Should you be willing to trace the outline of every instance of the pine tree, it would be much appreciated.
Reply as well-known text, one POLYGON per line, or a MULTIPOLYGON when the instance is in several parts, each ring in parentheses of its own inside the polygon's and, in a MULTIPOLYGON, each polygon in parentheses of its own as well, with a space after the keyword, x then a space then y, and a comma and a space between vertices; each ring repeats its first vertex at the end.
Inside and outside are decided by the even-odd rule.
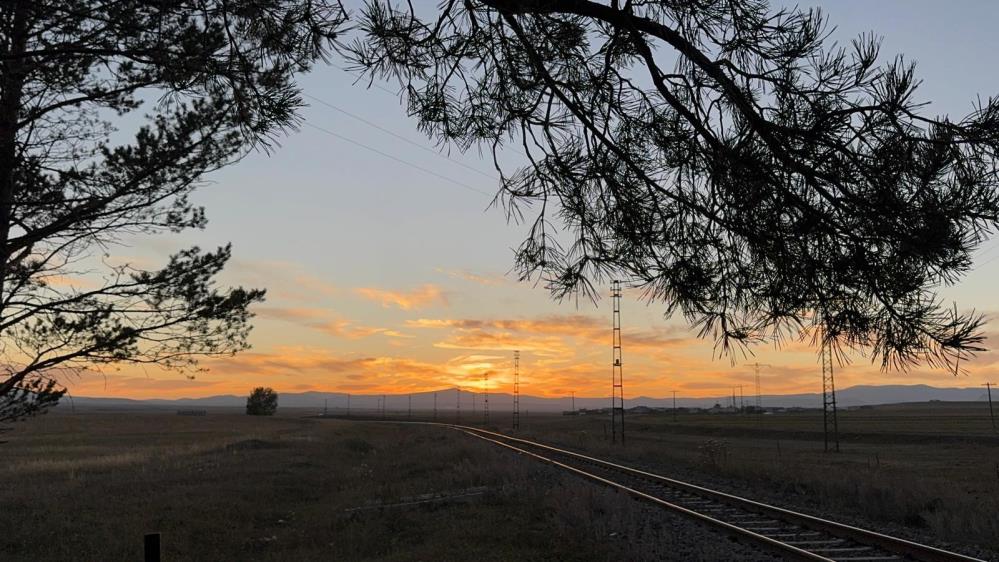
POLYGON ((556 297, 593 293, 597 281, 623 278, 671 313, 680 312, 723 350, 798 335, 866 350, 886 368, 906 368, 919 362, 956 367, 962 357, 981 349, 983 316, 943 306, 936 290, 961 278, 972 266, 972 254, 999 224, 999 101, 990 98, 961 120, 929 115, 918 97, 915 67, 900 57, 883 62, 877 37, 863 35, 847 47, 830 43, 828 22, 819 10, 772 9, 765 0, 640 1, 540 0, 474 0, 442 3, 439 7, 373 0, 361 12, 349 56, 369 77, 398 80, 419 126, 442 144, 492 149, 502 178, 498 198, 513 219, 532 222, 529 235, 515 254, 522 278, 542 278, 556 297), (526 154, 523 167, 511 169, 501 151, 508 146, 526 154))
POLYGON ((234 353, 247 347, 251 304, 263 299, 263 290, 216 287, 215 278, 231 255, 229 246, 206 252, 196 247, 175 254, 159 271, 103 261, 100 255, 126 235, 151 234, 204 227, 205 211, 189 202, 189 194, 211 172, 242 158, 248 151, 271 148, 279 134, 295 125, 300 99, 293 77, 326 56, 345 15, 340 6, 320 0, 11 0, 0 3, 0 250, 0 335, 3 355, 0 376, 0 422, 24 418, 54 404, 64 391, 54 375, 114 363, 142 363, 188 370, 196 368, 198 356, 234 353), (66 283, 79 276, 79 268, 86 268, 85 283, 66 283))

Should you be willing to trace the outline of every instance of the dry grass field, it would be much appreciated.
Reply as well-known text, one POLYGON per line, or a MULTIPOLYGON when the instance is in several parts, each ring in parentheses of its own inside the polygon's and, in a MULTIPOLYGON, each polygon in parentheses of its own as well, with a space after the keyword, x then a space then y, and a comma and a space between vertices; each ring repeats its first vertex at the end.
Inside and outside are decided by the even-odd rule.
POLYGON ((140 561, 144 533, 162 532, 164 560, 496 560, 703 560, 759 558, 752 551, 713 536, 708 539, 661 512, 613 492, 601 489, 447 428, 302 418, 303 412, 284 412, 272 419, 211 411, 204 417, 177 416, 173 412, 55 413, 18 425, 0 447, 0 560, 140 561))
POLYGON ((627 446, 612 447, 605 437, 607 419, 602 416, 532 416, 522 423, 521 433, 548 442, 650 468, 657 472, 717 486, 735 493, 927 541, 949 546, 991 558, 999 552, 999 439, 989 423, 987 404, 932 403, 884 406, 840 412, 841 453, 823 453, 822 419, 820 411, 769 415, 679 415, 675 423, 671 415, 655 414, 627 417, 627 446))

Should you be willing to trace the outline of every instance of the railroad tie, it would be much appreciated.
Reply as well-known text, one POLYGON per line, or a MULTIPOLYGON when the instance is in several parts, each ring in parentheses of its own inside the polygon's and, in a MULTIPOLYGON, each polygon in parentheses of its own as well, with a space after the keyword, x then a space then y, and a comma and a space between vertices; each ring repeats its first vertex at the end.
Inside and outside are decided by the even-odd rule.
POLYGON ((823 536, 821 532, 807 531, 801 531, 797 532, 785 533, 771 534, 767 534, 768 538, 776 539, 789 538, 801 537, 808 536, 823 536))

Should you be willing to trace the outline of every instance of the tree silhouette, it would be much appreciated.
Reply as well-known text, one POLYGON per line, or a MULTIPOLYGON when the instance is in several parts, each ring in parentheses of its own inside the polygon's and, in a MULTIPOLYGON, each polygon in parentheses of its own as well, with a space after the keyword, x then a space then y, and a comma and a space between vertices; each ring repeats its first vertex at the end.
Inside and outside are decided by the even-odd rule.
POLYGON ((272 389, 268 387, 256 387, 247 398, 246 411, 246 415, 264 415, 269 416, 275 414, 278 404, 278 394, 272 389))
POLYGON ((502 181, 497 200, 514 220, 531 220, 530 234, 515 254, 521 278, 542 278, 556 297, 594 293, 594 282, 619 276, 642 288, 647 299, 665 303, 668 315, 679 311, 705 335, 715 336, 721 350, 811 333, 823 343, 869 350, 884 368, 905 368, 920 362, 955 367, 961 358, 981 349, 983 316, 942 306, 935 290, 960 278, 972 264, 971 256, 999 220, 996 155, 999 144, 999 103, 990 98, 961 120, 930 116, 917 98, 914 66, 900 57, 881 63, 878 38, 863 35, 844 48, 830 43, 828 22, 818 10, 774 9, 761 0, 644 1, 532 0, 449 1, 430 13, 415 13, 410 5, 374 0, 364 8, 348 56, 373 79, 398 79, 405 87, 409 110, 429 136, 463 150, 476 146, 491 149, 502 181), (528 164, 512 171, 498 163, 505 144, 525 152, 528 164))
POLYGON ((158 271, 107 259, 122 235, 148 234, 204 227, 204 211, 187 198, 207 173, 237 160, 255 148, 267 149, 283 130, 293 127, 301 101, 292 77, 325 55, 345 14, 339 5, 320 0, 176 0, 165 2, 130 0, 13 0, 0 3, 0 274, 0 354, 0 421, 18 419, 42 411, 63 393, 53 373, 115 363, 154 363, 170 368, 193 369, 198 355, 230 354, 247 347, 249 304, 263 299, 260 289, 216 288, 214 278, 230 257, 229 246, 207 252, 195 247, 176 254, 158 271))

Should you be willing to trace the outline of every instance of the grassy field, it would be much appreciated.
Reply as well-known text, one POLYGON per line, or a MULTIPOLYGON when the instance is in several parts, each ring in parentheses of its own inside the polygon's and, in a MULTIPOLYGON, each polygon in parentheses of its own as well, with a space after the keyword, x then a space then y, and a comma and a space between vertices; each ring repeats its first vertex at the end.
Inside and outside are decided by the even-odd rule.
POLYGON ((546 441, 652 468, 661 473, 727 487, 732 492, 779 503, 944 544, 987 548, 983 555, 999 553, 999 437, 992 431, 986 404, 932 403, 876 407, 840 412, 841 453, 824 453, 821 412, 766 415, 678 415, 676 422, 668 413, 628 417, 627 446, 615 447, 606 442, 606 416, 531 416, 522 426, 521 433, 546 441))
POLYGON ((204 417, 175 416, 172 412, 54 413, 17 426, 0 447, 0 560, 140 560, 144 533, 162 532, 164 560, 643 560, 666 559, 689 560, 754 559, 754 552, 684 527, 685 523, 617 493, 596 487, 447 428, 301 418, 302 412, 284 412, 275 418, 255 418, 233 413, 210 412, 204 417))

